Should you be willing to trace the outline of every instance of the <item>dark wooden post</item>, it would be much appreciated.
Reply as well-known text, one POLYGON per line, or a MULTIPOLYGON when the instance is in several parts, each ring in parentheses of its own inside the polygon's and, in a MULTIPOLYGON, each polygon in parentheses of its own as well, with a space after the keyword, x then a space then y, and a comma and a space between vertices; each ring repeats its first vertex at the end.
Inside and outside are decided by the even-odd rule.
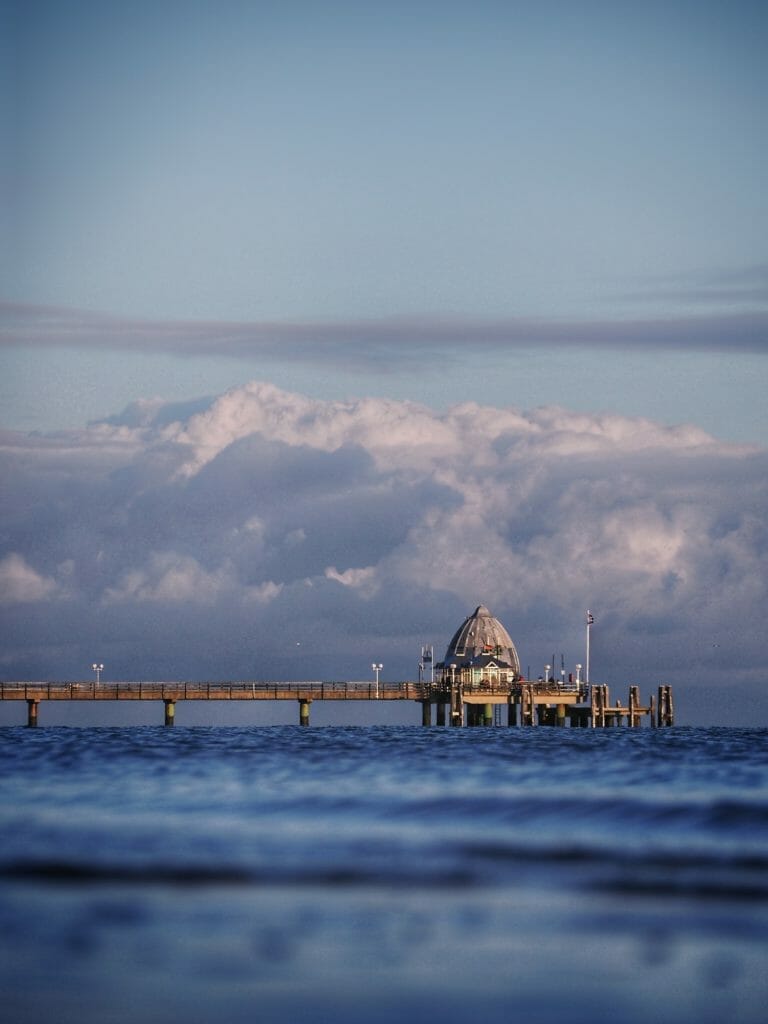
POLYGON ((660 727, 672 726, 674 723, 674 717, 672 697, 672 689, 670 685, 666 684, 658 686, 658 713, 657 722, 660 727))
POLYGON ((166 727, 170 727, 174 725, 175 717, 175 700, 169 699, 165 699, 164 702, 165 709, 164 724, 166 727))
POLYGON ((508 727, 517 727, 517 712, 518 698, 510 694, 507 707, 508 713, 508 719, 507 723, 508 727))
POLYGON ((38 709, 39 701, 35 699, 27 699, 28 712, 27 727, 38 727, 38 709))
POLYGON ((421 701, 422 711, 422 726, 431 727, 431 701, 427 699, 421 701))

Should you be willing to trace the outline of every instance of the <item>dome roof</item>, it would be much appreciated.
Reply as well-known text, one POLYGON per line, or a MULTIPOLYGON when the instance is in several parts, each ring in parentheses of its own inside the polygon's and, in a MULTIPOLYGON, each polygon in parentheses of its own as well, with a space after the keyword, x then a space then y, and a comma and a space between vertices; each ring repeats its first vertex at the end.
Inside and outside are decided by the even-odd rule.
POLYGON ((483 604, 465 619, 452 638, 446 651, 444 662, 446 666, 453 662, 457 664, 466 664, 491 657, 497 664, 510 666, 518 675, 520 671, 519 657, 514 645, 506 629, 483 604))

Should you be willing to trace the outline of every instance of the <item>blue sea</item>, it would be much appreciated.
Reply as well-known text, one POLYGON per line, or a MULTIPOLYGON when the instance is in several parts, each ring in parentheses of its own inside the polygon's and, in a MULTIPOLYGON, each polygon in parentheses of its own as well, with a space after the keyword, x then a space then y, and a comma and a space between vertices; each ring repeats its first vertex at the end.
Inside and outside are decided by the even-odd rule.
POLYGON ((618 729, 355 727, 175 727, 0 729, 0 1011, 8 1024, 169 1024, 455 1022, 737 1024, 764 1023, 768 1004, 768 729, 618 729))

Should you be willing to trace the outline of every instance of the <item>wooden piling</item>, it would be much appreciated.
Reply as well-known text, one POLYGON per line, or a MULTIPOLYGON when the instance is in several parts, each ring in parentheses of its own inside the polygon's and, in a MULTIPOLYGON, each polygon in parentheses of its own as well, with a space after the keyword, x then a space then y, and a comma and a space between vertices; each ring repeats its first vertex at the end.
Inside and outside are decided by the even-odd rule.
POLYGON ((27 699, 28 710, 27 725, 29 727, 38 727, 38 711, 39 701, 34 699, 27 699))
POLYGON ((164 704, 165 708, 164 723, 165 727, 170 727, 174 725, 175 717, 175 700, 165 699, 164 704))
POLYGON ((658 686, 658 702, 657 723, 659 727, 668 727, 674 725, 674 714, 671 685, 666 684, 658 686))
POLYGON ((303 727, 308 727, 310 724, 310 708, 311 700, 306 698, 301 698, 299 701, 299 725, 303 727))
POLYGON ((510 695, 507 706, 507 727, 517 727, 517 709, 519 700, 516 696, 510 695))
POLYGON ((422 712, 422 726, 428 727, 431 726, 431 700, 421 700, 422 712))

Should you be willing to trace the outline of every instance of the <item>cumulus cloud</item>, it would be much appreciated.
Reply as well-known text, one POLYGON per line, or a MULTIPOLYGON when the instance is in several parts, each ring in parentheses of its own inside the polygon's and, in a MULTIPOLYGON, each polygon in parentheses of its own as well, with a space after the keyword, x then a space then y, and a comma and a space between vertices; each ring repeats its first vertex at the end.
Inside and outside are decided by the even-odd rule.
POLYGON ((658 682, 695 669, 702 679, 757 678, 764 660, 759 641, 768 587, 768 454, 762 449, 721 443, 694 426, 667 427, 651 421, 549 408, 527 411, 468 403, 440 412, 412 403, 369 398, 327 403, 256 381, 204 402, 175 406, 152 402, 78 431, 45 435, 5 434, 0 441, 5 487, 0 511, 5 675, 77 676, 97 644, 114 677, 280 678, 359 677, 374 656, 385 661, 389 678, 410 678, 421 642, 434 642, 438 655, 463 616, 482 601, 505 622, 533 673, 561 651, 571 664, 583 658, 583 613, 588 606, 596 615, 593 655, 602 677, 658 682))

